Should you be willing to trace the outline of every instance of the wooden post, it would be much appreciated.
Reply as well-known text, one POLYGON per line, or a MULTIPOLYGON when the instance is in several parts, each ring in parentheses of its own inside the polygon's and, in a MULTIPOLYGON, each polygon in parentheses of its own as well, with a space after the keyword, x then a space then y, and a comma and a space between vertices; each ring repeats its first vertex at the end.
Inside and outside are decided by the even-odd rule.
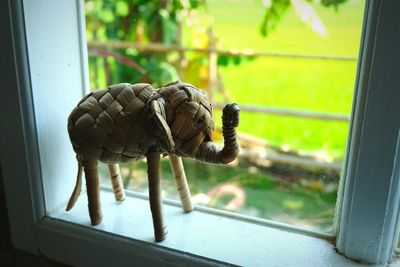
POLYGON ((217 70, 218 72, 217 65, 218 55, 216 49, 216 44, 213 31, 211 27, 208 30, 208 58, 209 62, 208 71, 208 94, 210 102, 212 105, 214 102, 214 95, 218 87, 217 82, 217 70))
POLYGON ((177 27, 177 48, 179 55, 178 69, 178 73, 180 80, 184 80, 184 72, 185 56, 185 52, 183 46, 183 38, 182 23, 183 22, 179 21, 177 27))
POLYGON ((111 85, 112 83, 112 75, 110 65, 108 61, 108 60, 107 56, 104 56, 103 59, 103 64, 105 76, 106 86, 111 85))
MULTIPOLYGON (((100 88, 99 85, 99 76, 98 74, 99 70, 98 65, 98 61, 99 57, 95 56, 97 57, 94 57, 93 71, 94 79, 94 88, 100 88)), ((93 39, 96 40, 97 36, 97 32, 96 28, 93 32, 93 39)), ((89 48, 88 48, 89 50, 91 49, 89 48)))

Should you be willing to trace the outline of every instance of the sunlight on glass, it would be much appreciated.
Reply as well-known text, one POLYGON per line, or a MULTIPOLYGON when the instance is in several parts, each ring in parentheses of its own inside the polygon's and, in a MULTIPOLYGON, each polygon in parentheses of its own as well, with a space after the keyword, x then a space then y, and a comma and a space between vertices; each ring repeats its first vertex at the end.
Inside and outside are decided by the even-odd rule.
MULTIPOLYGON (((197 204, 265 219, 291 224, 309 229, 327 232, 332 230, 340 174, 345 153, 356 71, 364 5, 364 1, 350 0, 315 1, 293 0, 247 1, 243 0, 137 1, 86 0, 85 5, 91 88, 104 88, 108 85, 123 82, 133 83, 144 82, 159 87, 166 83, 180 79, 207 91, 214 108, 216 128, 212 138, 217 142, 223 143, 221 119, 221 108, 226 103, 236 102, 242 108, 238 136, 241 148, 239 158, 228 165, 201 164, 189 159, 183 159, 193 202, 197 204)), ((146 163, 142 161, 120 165, 125 188, 147 194, 147 182, 146 163)), ((175 181, 168 161, 164 159, 161 164, 163 197, 179 200, 175 181)), ((103 165, 103 184, 110 185, 106 169, 103 165)))

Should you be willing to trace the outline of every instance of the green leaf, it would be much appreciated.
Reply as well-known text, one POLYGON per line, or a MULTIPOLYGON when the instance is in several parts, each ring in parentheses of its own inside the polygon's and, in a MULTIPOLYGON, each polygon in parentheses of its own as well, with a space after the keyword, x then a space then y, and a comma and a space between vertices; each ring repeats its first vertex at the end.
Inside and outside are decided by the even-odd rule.
POLYGON ((116 11, 117 15, 123 17, 128 15, 129 13, 129 7, 127 3, 128 2, 122 1, 118 1, 116 4, 116 11))
MULTIPOLYGON (((277 26, 283 16, 292 4, 290 0, 270 0, 268 6, 266 6, 265 11, 260 27, 260 32, 262 36, 267 36, 270 32, 273 29, 277 26)), ((338 6, 346 2, 348 0, 319 0, 320 4, 325 7, 333 6, 336 11, 338 10, 338 6)), ((308 2, 312 2, 311 0, 307 0, 308 2)))
POLYGON ((235 65, 239 65, 241 62, 241 57, 233 57, 234 66, 235 65))
POLYGON ((229 62, 229 57, 224 55, 220 55, 218 58, 218 65, 225 66, 227 66, 229 62))
POLYGON ((157 60, 158 59, 151 59, 145 67, 148 73, 151 80, 155 86, 160 86, 162 85, 179 79, 179 76, 174 66, 166 62, 157 60))
POLYGON ((113 13, 110 9, 102 9, 102 10, 98 12, 98 16, 100 20, 106 23, 110 23, 114 21, 115 19, 115 17, 113 13))
POLYGON ((199 2, 201 1, 195 0, 191 0, 189 1, 190 3, 191 8, 196 9, 199 5, 200 3, 199 2))
POLYGON ((171 18, 169 12, 164 9, 159 11, 159 13, 161 17, 162 28, 163 34, 163 43, 166 44, 172 44, 176 43, 177 29, 177 25, 175 21, 171 18))

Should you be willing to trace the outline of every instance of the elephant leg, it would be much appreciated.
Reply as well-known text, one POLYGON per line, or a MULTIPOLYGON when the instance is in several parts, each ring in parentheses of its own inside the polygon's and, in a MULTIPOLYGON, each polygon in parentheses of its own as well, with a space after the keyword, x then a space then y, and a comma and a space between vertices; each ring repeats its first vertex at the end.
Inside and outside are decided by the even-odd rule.
POLYGON ((120 172, 119 164, 110 164, 108 165, 111 178, 112 186, 116 202, 117 201, 123 201, 125 198, 125 192, 123 187, 122 180, 120 172))
POLYGON ((179 156, 170 155, 169 157, 172 170, 174 174, 177 185, 178 190, 182 205, 185 212, 189 212, 193 210, 193 208, 191 200, 191 196, 186 177, 183 165, 182 160, 179 156))
POLYGON ((160 152, 150 152, 147 156, 148 174, 149 186, 149 190, 150 206, 152 214, 154 231, 155 239, 157 243, 164 240, 167 234, 166 227, 164 223, 163 214, 163 206, 162 204, 160 180, 161 180, 160 173, 160 152))
POLYGON ((87 189, 88 203, 89 213, 92 225, 98 225, 102 220, 102 214, 100 204, 100 189, 99 185, 98 166, 98 160, 88 160, 82 162, 85 174, 86 184, 87 189))

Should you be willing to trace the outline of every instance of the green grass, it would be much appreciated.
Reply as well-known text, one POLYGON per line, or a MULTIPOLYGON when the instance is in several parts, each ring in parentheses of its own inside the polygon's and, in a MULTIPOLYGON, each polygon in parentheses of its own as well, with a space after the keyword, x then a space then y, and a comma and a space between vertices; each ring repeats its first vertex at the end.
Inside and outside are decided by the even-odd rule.
MULTIPOLYGON (((233 101, 244 104, 252 104, 294 109, 345 114, 350 115, 355 81, 357 63, 353 62, 284 58, 261 57, 251 61, 219 68, 225 85, 233 101)), ((219 41, 219 47, 227 49, 236 48, 249 48, 256 51, 318 55, 358 57, 364 1, 350 1, 340 6, 338 12, 315 4, 316 9, 328 31, 328 37, 324 38, 318 35, 301 22, 292 9, 287 12, 276 29, 270 32, 266 38, 261 36, 259 28, 264 10, 261 1, 208 0, 207 12, 214 18, 213 28, 219 41)), ((278 116, 253 114, 242 112, 240 131, 253 134, 266 139, 275 145, 288 145, 297 150, 324 150, 338 160, 343 159, 349 124, 341 122, 322 121, 278 116)))

